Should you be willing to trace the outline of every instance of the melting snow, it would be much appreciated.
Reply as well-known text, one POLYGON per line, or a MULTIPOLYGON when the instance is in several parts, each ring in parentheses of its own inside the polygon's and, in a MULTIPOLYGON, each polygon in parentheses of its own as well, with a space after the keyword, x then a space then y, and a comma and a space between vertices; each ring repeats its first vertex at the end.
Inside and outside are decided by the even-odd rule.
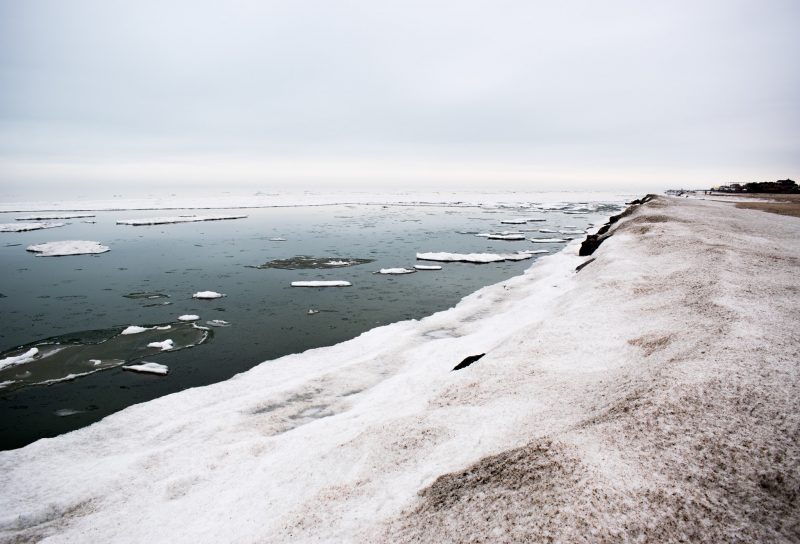
POLYGON ((164 351, 173 349, 174 345, 174 341, 170 339, 165 340, 160 342, 151 342, 147 344, 147 347, 152 348, 158 348, 164 351))
POLYGON ((94 241, 58 241, 28 246, 26 251, 35 252, 39 256, 45 257, 50 256, 65 256, 87 254, 97 254, 109 251, 109 247, 94 241))
POLYGON ((149 329, 145 327, 130 325, 132 326, 129 326, 120 333, 123 335, 128 335, 141 333, 149 329))

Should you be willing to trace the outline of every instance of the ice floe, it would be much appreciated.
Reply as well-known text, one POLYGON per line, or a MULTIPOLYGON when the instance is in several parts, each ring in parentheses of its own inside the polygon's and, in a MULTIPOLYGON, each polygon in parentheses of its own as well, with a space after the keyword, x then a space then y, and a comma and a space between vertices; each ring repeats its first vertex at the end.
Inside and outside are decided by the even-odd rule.
POLYGON ((524 253, 532 255, 549 253, 549 250, 544 249, 541 249, 537 250, 521 250, 520 253, 524 253))
POLYGON ((268 241, 279 242, 283 242, 287 241, 287 239, 283 237, 273 237, 268 239, 270 240, 268 241))
POLYGON ((438 265, 414 265, 414 268, 421 271, 429 271, 442 270, 442 266, 438 265))
POLYGON ((31 222, 26 223, 10 223, 0 224, 0 232, 20 232, 47 229, 61 227, 65 225, 64 223, 31 222))
POLYGON ((383 268, 378 271, 379 274, 388 275, 398 275, 414 273, 417 270, 405 268, 383 268))
POLYGON ((206 324, 211 326, 218 327, 226 327, 230 326, 230 323, 224 320, 217 319, 213 319, 213 320, 206 321, 206 324))
POLYGON ((201 292, 196 292, 191 296, 196 299, 215 299, 227 296, 226 295, 213 291, 199 291, 201 292))
POLYGON ((518 241, 525 240, 525 235, 521 233, 519 234, 490 234, 487 238, 491 240, 518 241))
POLYGON ((182 315, 177 318, 180 321, 187 322, 199 320, 201 318, 197 315, 193 314, 184 314, 186 315, 182 315))
POLYGON ((525 253, 507 253, 503 254, 481 253, 473 253, 467 254, 440 252, 430 252, 426 253, 417 253, 415 257, 419 260, 446 262, 466 262, 480 264, 507 261, 517 261, 531 258, 531 254, 525 253))
POLYGON ((584 234, 587 232, 583 230, 579 230, 575 229, 577 230, 563 230, 557 231, 561 234, 572 235, 577 235, 584 234))
POLYGON ((568 241, 567 239, 555 238, 531 238, 530 241, 534 243, 564 243, 568 241))
POLYGON ((153 362, 144 362, 134 365, 125 365, 121 367, 124 370, 142 373, 148 373, 162 375, 168 374, 168 366, 153 362))
POLYGON ((373 262, 373 259, 359 258, 323 257, 315 257, 304 255, 299 255, 294 257, 285 259, 276 259, 257 266, 250 266, 251 268, 266 269, 282 269, 286 270, 305 269, 319 269, 336 268, 359 265, 373 262))
POLYGON ((35 256, 47 257, 66 256, 88 254, 97 254, 110 251, 109 247, 94 241, 68 240, 70 241, 58 241, 32 245, 27 247, 26 250, 38 254, 35 256))
POLYGON ((230 220, 247 218, 247 215, 186 215, 182 216, 161 217, 132 219, 125 219, 116 221, 116 224, 122 225, 139 226, 156 225, 180 223, 209 221, 230 220))
POLYGON ((353 285, 349 281, 333 280, 330 281, 297 281, 291 282, 291 287, 345 287, 353 285))
POLYGON ((558 231, 553 229, 542 228, 537 230, 540 232, 543 233, 558 233, 558 231))
POLYGON ((517 219, 505 219, 500 221, 501 224, 523 224, 527 223, 528 220, 524 218, 521 218, 517 219))
POLYGON ((132 325, 124 329, 121 333, 123 335, 127 335, 138 334, 150 330, 150 328, 132 325))
POLYGON ((46 215, 31 215, 23 217, 18 217, 14 219, 17 221, 37 221, 48 220, 67 219, 90 218, 96 216, 93 214, 50 214, 46 215))
POLYGON ((0 369, 2 369, 27 363, 34 361, 39 352, 38 348, 34 347, 21 354, 14 356, 10 356, 0 359, 0 369))
POLYGON ((174 341, 171 339, 167 339, 159 342, 151 342, 147 344, 147 348, 157 348, 163 351, 172 350, 174 347, 174 341))

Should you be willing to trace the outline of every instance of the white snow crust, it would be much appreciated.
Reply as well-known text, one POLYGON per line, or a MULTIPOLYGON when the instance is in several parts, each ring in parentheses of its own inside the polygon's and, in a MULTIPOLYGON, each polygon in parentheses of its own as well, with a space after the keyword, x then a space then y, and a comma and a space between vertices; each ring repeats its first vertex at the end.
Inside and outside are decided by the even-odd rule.
POLYGON ((324 281, 320 280, 318 281, 297 281, 291 282, 291 287, 345 287, 353 285, 349 281, 333 280, 324 281))
POLYGON ((12 223, 0 224, 0 232, 21 232, 54 228, 61 227, 65 225, 64 223, 31 222, 25 223, 12 223))
POLYGON ((149 373, 161 375, 167 375, 169 370, 168 366, 153 362, 142 362, 142 363, 131 365, 125 365, 121 367, 124 370, 132 371, 142 373, 149 373))
POLYGON ((109 247, 94 241, 87 241, 72 240, 68 241, 61 241, 51 242, 33 245, 26 247, 27 251, 35 252, 37 257, 43 257, 66 256, 88 254, 97 254, 110 251, 109 247))
POLYGON ((191 296, 196 299, 215 299, 220 298, 226 296, 226 295, 217 292, 211 291, 199 291, 201 292, 196 292, 191 296))
POLYGON ((36 356, 39 352, 38 348, 34 347, 19 355, 6 357, 0 360, 0 369, 6 368, 28 363, 34 361, 36 356))
POLYGON ((796 218, 731 208, 725 203, 660 199, 619 221, 590 264, 576 274, 578 242, 542 259, 522 275, 479 290, 448 311, 371 330, 348 342, 283 357, 211 386, 195 388, 127 408, 91 426, 0 454, 0 537, 6 541, 91 542, 272 542, 673 542, 794 541, 800 400, 796 356, 800 301, 796 286, 800 225, 796 218), (483 353, 487 355, 463 370, 451 371, 465 357, 483 353))
POLYGON ((187 215, 185 216, 174 216, 160 217, 117 220, 116 224, 122 225, 139 226, 156 225, 180 223, 225 220, 230 220, 247 218, 247 215, 187 215))
POLYGON ((429 252, 427 253, 416 253, 416 259, 421 260, 444 262, 466 262, 482 264, 509 260, 516 261, 531 258, 531 254, 527 253, 510 253, 502 254, 480 253, 463 254, 443 252, 429 252))

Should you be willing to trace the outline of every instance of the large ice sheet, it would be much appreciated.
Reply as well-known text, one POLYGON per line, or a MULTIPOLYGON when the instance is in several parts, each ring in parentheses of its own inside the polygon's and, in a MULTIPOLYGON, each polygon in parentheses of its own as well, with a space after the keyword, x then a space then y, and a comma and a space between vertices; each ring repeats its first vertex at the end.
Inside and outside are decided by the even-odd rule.
POLYGON ((214 221, 225 220, 243 219, 248 215, 185 215, 183 216, 173 216, 146 218, 116 220, 116 223, 121 225, 142 226, 192 222, 214 221))
POLYGON ((506 260, 517 261, 531 258, 531 255, 526 252, 497 254, 487 253, 472 253, 468 254, 441 252, 429 252, 425 253, 417 253, 415 257, 419 260, 446 262, 462 262, 482 264, 506 261, 506 260))
POLYGON ((54 228, 61 227, 65 225, 64 223, 33 222, 32 222, 26 222, 22 223, 8 223, 0 224, 0 232, 21 232, 54 228))

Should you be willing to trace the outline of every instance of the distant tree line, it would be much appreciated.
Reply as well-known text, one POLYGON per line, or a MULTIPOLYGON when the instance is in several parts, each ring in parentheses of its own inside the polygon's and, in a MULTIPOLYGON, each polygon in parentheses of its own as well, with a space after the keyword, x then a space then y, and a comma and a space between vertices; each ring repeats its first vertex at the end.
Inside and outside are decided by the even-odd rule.
POLYGON ((778 193, 782 194, 791 193, 800 193, 800 188, 792 179, 786 179, 773 182, 751 182, 742 184, 738 183, 733 183, 712 188, 712 190, 722 192, 743 193, 741 192, 754 193, 778 193))

